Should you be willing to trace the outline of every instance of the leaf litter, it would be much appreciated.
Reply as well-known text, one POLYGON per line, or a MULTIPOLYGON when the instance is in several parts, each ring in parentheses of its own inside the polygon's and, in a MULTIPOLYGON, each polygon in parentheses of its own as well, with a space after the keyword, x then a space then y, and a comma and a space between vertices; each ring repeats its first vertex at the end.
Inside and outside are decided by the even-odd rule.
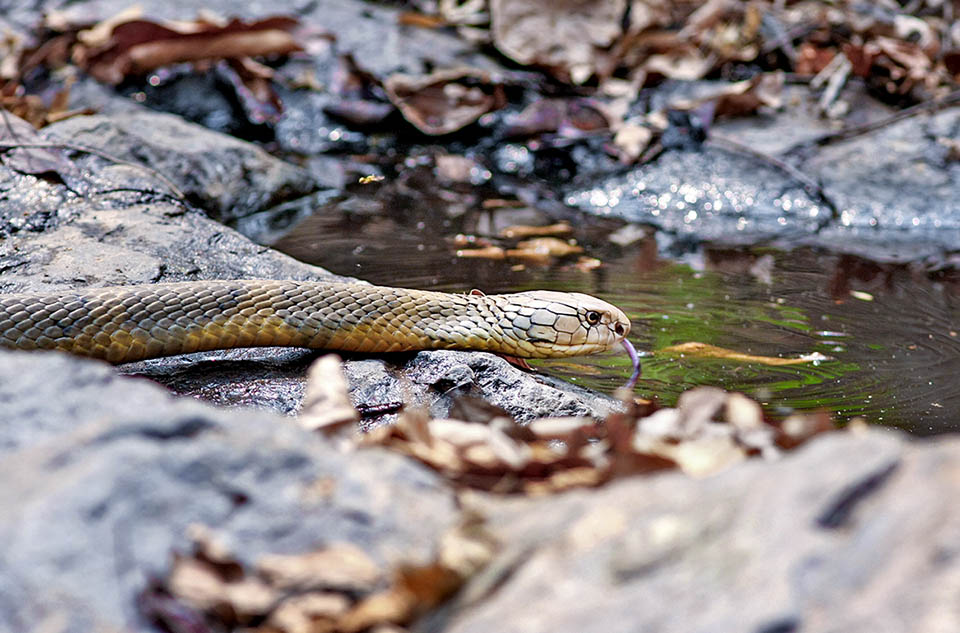
POLYGON ((328 433, 336 432, 347 450, 384 448, 404 454, 434 470, 460 492, 464 508, 460 523, 439 537, 432 562, 417 565, 400 563, 388 568, 349 542, 332 542, 311 552, 266 554, 246 566, 220 542, 214 530, 196 524, 187 532, 193 548, 174 555, 168 574, 152 580, 139 596, 138 609, 150 620, 172 631, 233 630, 267 633, 357 633, 361 631, 402 632, 421 615, 452 598, 468 579, 477 577, 503 548, 484 525, 484 517, 470 501, 470 494, 543 496, 578 488, 600 486, 620 478, 678 470, 695 477, 709 476, 749 458, 773 459, 814 436, 835 429, 827 413, 796 414, 780 422, 768 420, 757 403, 743 395, 705 386, 683 393, 674 409, 635 399, 627 389, 618 393, 624 407, 601 422, 581 417, 551 417, 520 424, 499 408, 468 396, 455 402, 449 418, 431 418, 423 408, 410 407, 403 410, 397 423, 360 434, 352 415, 341 363, 335 355, 327 355, 311 366, 301 425, 328 433))

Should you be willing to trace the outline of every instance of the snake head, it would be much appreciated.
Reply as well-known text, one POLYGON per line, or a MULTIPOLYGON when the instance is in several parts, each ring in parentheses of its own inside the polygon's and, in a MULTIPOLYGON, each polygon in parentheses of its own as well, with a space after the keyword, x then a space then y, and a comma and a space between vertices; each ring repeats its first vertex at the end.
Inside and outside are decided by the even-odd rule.
POLYGON ((532 291, 515 294, 491 296, 505 315, 505 322, 502 326, 506 333, 511 334, 518 349, 508 352, 515 355, 536 358, 586 355, 609 350, 622 341, 630 331, 631 323, 623 311, 606 302, 586 294, 548 291, 532 291))

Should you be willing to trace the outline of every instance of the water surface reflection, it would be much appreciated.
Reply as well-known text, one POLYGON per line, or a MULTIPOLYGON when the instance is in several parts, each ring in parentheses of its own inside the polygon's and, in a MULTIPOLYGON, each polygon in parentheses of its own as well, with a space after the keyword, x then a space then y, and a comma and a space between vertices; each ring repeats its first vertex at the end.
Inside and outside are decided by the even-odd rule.
MULTIPOLYGON (((637 388, 638 395, 672 403, 680 392, 697 385, 715 385, 753 395, 775 416, 797 409, 828 408, 844 420, 859 414, 876 423, 902 427, 920 435, 960 429, 955 410, 960 400, 955 384, 960 368, 960 312, 956 280, 934 278, 905 266, 881 265, 859 259, 804 250, 781 252, 754 249, 710 250, 682 262, 661 258, 653 236, 618 247, 606 239, 610 226, 588 227, 580 237, 587 245, 587 253, 602 260, 603 266, 585 271, 569 259, 542 266, 509 259, 494 261, 458 258, 448 235, 463 226, 440 227, 413 219, 399 222, 384 216, 357 216, 327 213, 310 217, 275 244, 281 250, 341 274, 359 277, 374 283, 453 291, 479 288, 488 293, 539 288, 586 292, 621 306, 635 322, 631 340, 650 355, 644 359, 644 376, 637 388), (757 356, 794 356, 819 352, 830 359, 805 365, 778 366, 663 354, 656 350, 693 340, 757 356)), ((630 372, 627 356, 619 354, 560 361, 535 362, 538 369, 608 393, 623 383, 630 372)))

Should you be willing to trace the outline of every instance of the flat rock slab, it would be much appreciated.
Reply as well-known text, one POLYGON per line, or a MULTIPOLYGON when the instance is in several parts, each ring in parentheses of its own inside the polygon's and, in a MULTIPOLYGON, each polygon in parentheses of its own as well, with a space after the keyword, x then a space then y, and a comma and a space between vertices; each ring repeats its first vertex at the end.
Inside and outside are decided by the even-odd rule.
POLYGON ((540 501, 495 499, 481 504, 496 535, 509 545, 491 567, 494 571, 463 591, 464 600, 477 600, 436 616, 431 629, 451 633, 567 633, 691 632, 698 631, 896 633, 907 631, 946 633, 960 630, 960 509, 950 501, 960 495, 960 439, 913 444, 894 434, 872 430, 861 434, 839 433, 826 435, 776 464, 753 460, 710 479, 695 480, 676 474, 625 480, 598 491, 576 492, 540 501))
MULTIPOLYGON (((248 215, 288 200, 308 194, 316 188, 315 182, 305 170, 275 158, 256 146, 187 122, 177 116, 146 111, 73 117, 46 127, 43 132, 50 138, 68 139, 73 143, 96 148, 112 156, 138 164, 146 165, 171 179, 192 205, 202 210, 213 219, 227 221, 248 215)), ((79 165, 92 167, 92 172, 111 162, 94 155, 86 155, 79 159, 79 165)), ((135 181, 128 186, 143 185, 135 181)))
POLYGON ((0 430, 6 455, 0 458, 0 536, 5 544, 0 570, 0 631, 40 630, 49 625, 60 631, 152 630, 135 612, 136 597, 151 579, 167 574, 173 553, 191 550, 188 527, 203 525, 244 564, 253 565, 265 553, 307 553, 338 542, 356 545, 386 570, 401 562, 431 562, 439 536, 459 519, 453 494, 436 475, 399 456, 376 448, 343 453, 285 418, 264 412, 224 410, 187 399, 176 399, 148 381, 119 377, 103 364, 56 354, 0 351, 0 430))

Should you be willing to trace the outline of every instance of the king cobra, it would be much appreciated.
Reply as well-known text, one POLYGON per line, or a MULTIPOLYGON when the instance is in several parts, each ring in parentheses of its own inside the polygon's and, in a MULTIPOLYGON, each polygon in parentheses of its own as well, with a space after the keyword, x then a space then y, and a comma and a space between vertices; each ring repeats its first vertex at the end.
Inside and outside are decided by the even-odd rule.
POLYGON ((631 327, 628 317, 615 306, 586 294, 544 291, 496 295, 466 295, 348 283, 289 281, 244 280, 186 282, 97 288, 56 293, 0 294, 0 346, 18 349, 53 349, 118 363, 200 351, 259 346, 289 346, 372 353, 436 349, 484 350, 522 358, 568 357, 607 351, 619 342, 626 346, 638 368, 635 353, 625 338, 631 327))

